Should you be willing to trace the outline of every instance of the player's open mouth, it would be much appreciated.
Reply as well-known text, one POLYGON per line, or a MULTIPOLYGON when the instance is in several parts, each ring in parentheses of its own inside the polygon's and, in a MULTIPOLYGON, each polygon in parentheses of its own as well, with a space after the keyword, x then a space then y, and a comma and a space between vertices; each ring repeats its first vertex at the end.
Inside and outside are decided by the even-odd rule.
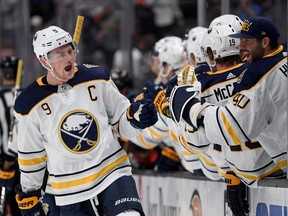
POLYGON ((241 50, 243 56, 246 56, 244 57, 249 58, 250 54, 251 53, 247 50, 241 50))
POLYGON ((65 71, 67 72, 71 72, 70 71, 72 67, 73 66, 69 65, 65 67, 65 71))

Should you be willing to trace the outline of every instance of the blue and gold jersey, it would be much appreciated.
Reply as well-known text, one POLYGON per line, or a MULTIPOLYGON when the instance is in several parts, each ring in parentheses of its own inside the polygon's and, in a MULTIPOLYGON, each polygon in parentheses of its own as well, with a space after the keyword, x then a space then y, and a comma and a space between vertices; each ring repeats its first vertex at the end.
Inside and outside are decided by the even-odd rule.
POLYGON ((80 202, 91 198, 98 194, 119 177, 126 175, 131 175, 131 168, 128 157, 114 136, 113 131, 117 124, 117 130, 120 136, 128 137, 135 136, 138 132, 127 120, 125 113, 130 103, 126 97, 121 95, 105 70, 101 67, 90 65, 80 65, 75 68, 75 76, 64 85, 54 86, 48 84, 45 76, 39 78, 25 89, 18 97, 15 104, 15 114, 19 121, 18 144, 18 160, 21 173, 21 184, 25 191, 35 190, 41 187, 46 164, 49 172, 49 179, 55 195, 57 205, 65 205, 80 202))

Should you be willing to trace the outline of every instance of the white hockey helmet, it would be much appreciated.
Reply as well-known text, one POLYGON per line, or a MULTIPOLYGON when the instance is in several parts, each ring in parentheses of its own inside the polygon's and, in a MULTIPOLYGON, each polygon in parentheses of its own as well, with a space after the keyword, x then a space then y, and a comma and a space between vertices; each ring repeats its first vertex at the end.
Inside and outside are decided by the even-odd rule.
POLYGON ((206 61, 204 57, 203 52, 201 48, 201 45, 204 34, 206 33, 208 29, 203 27, 198 26, 198 27, 193 28, 189 31, 186 43, 186 47, 187 57, 190 64, 192 63, 191 58, 191 52, 195 57, 195 64, 197 64, 193 66, 195 66, 198 64, 203 63, 206 61))
POLYGON ((161 46, 159 46, 158 52, 159 64, 159 68, 163 67, 164 64, 168 64, 170 68, 170 70, 175 70, 179 69, 184 66, 184 62, 183 58, 185 57, 184 54, 184 47, 182 41, 183 40, 179 37, 176 37, 172 38, 162 38, 165 40, 161 42, 161 46))
POLYGON ((71 35, 67 32, 60 28, 56 26, 50 26, 50 27, 37 31, 34 36, 33 41, 34 52, 36 55, 38 59, 43 56, 46 62, 48 58, 47 54, 51 51, 57 48, 70 43, 73 47, 75 50, 75 46, 72 39, 71 35))
POLYGON ((162 38, 155 43, 154 50, 154 54, 158 56, 159 52, 159 48, 160 49, 164 46, 165 46, 166 43, 171 43, 169 42, 174 43, 172 42, 178 43, 182 43, 182 39, 180 37, 174 36, 167 36, 163 38, 162 38))
POLYGON ((202 45, 204 53, 204 55, 208 64, 212 67, 216 65, 215 59, 216 60, 220 58, 241 54, 240 53, 240 39, 236 38, 232 38, 227 36, 236 32, 231 26, 232 25, 221 25, 217 26, 217 25, 210 28, 209 29, 205 34, 202 41, 202 45), (209 57, 209 56, 207 51, 209 47, 212 51, 213 59, 212 61, 209 57))
POLYGON ((224 14, 226 15, 222 15, 218 17, 217 17, 213 20, 212 21, 209 26, 209 29, 214 26, 223 25, 231 25, 232 28, 237 32, 241 30, 241 25, 242 27, 243 22, 238 16, 231 14, 224 14))

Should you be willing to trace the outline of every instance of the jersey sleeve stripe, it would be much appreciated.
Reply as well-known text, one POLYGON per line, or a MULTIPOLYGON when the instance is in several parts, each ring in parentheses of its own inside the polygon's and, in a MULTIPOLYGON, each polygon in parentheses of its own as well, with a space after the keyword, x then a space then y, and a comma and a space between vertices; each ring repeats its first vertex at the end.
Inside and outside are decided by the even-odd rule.
POLYGON ((146 129, 154 136, 154 137, 158 139, 162 139, 164 136, 158 133, 154 130, 152 129, 154 128, 150 127, 146 129))
POLYGON ((141 143, 144 147, 144 148, 148 149, 152 149, 156 146, 150 145, 152 144, 147 143, 143 135, 141 134, 139 134, 139 139, 141 143))
POLYGON ((241 127, 236 119, 231 112, 226 106, 225 108, 226 110, 234 121, 235 123, 238 127, 240 131, 241 131, 243 135, 247 140, 247 141, 250 140, 248 136, 246 135, 244 131, 241 127))
POLYGON ((172 130, 169 130, 169 134, 174 142, 179 145, 179 139, 178 138, 172 130))
POLYGON ((32 155, 30 154, 40 153, 45 151, 45 149, 41 149, 43 150, 35 151, 31 151, 27 152, 19 151, 18 149, 18 153, 21 154, 25 154, 32 155))
POLYGON ((47 155, 44 155, 44 156, 36 158, 22 159, 24 158, 18 157, 18 163, 22 166, 32 166, 40 164, 46 161, 47 155))
POLYGON ((36 170, 32 170, 28 171, 27 170, 19 169, 21 173, 36 173, 41 171, 47 168, 46 167, 46 166, 43 167, 36 170))
POLYGON ((221 112, 221 116, 222 122, 223 122, 226 129, 226 130, 232 139, 234 144, 241 144, 240 138, 237 135, 237 134, 232 127, 225 115, 224 112, 221 112))
POLYGON ((203 153, 198 153, 199 158, 200 156, 201 162, 202 160, 205 164, 206 165, 214 167, 216 167, 216 164, 210 161, 209 160, 203 153))
POLYGON ((228 146, 229 146, 228 140, 227 139, 224 134, 223 130, 220 123, 219 116, 219 108, 220 110, 219 106, 216 110, 216 117, 218 126, 223 138, 224 138, 225 141, 228 146))

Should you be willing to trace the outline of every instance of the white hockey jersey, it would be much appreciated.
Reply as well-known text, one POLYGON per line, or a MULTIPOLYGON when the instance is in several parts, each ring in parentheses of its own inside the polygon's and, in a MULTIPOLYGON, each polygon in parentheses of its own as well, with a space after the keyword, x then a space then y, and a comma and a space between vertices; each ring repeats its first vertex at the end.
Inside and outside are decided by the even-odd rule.
POLYGON ((127 138, 137 135, 138 130, 131 126, 126 117, 126 111, 130 104, 127 98, 121 95, 105 70, 101 67, 89 65, 80 65, 75 68, 75 76, 65 84, 57 86, 47 84, 46 76, 41 77, 27 87, 18 97, 15 103, 15 114, 19 121, 18 142, 18 160, 21 173, 21 185, 24 192, 36 190, 41 187, 46 166, 49 172, 49 179, 54 192, 57 205, 66 205, 87 200, 96 196, 118 178, 125 175, 131 175, 131 166, 127 155, 113 134, 113 130, 117 130, 119 135, 127 138))
MULTIPOLYGON (((257 140, 253 141, 247 141, 244 147, 240 150, 234 145, 228 145, 224 143, 212 143, 213 148, 210 147, 210 154, 213 159, 219 168, 218 172, 224 177, 227 170, 233 170, 247 186, 256 186, 257 181, 263 177, 271 174, 280 169, 272 160, 261 146, 257 140)), ((246 70, 248 65, 242 63, 231 68, 215 72, 208 72, 200 74, 197 77, 202 85, 202 96, 206 101, 219 106, 227 104, 229 98, 232 97, 234 88, 234 82, 236 82, 239 75, 245 70, 246 70)), ((205 128, 206 134, 208 129, 205 124, 205 128)), ((187 139, 190 140, 192 136, 188 136, 187 139)))
POLYGON ((199 158, 197 154, 188 152, 181 148, 180 142, 181 130, 176 124, 173 120, 163 115, 158 113, 158 119, 157 123, 150 127, 145 129, 136 137, 130 139, 133 143, 141 147, 146 149, 150 149, 154 148, 162 143, 163 143, 167 146, 172 147, 176 152, 179 158, 181 163, 186 170, 192 173, 194 172, 193 170, 201 168, 199 158))
POLYGON ((275 52, 251 64, 238 78, 233 91, 237 92, 226 106, 211 106, 206 109, 204 120, 205 129, 207 137, 212 143, 217 143, 221 144, 220 148, 216 144, 215 149, 223 151, 226 160, 230 166, 245 183, 249 185, 253 184, 257 179, 275 172, 281 168, 286 174, 287 164, 287 59, 282 50, 282 45, 275 52))

